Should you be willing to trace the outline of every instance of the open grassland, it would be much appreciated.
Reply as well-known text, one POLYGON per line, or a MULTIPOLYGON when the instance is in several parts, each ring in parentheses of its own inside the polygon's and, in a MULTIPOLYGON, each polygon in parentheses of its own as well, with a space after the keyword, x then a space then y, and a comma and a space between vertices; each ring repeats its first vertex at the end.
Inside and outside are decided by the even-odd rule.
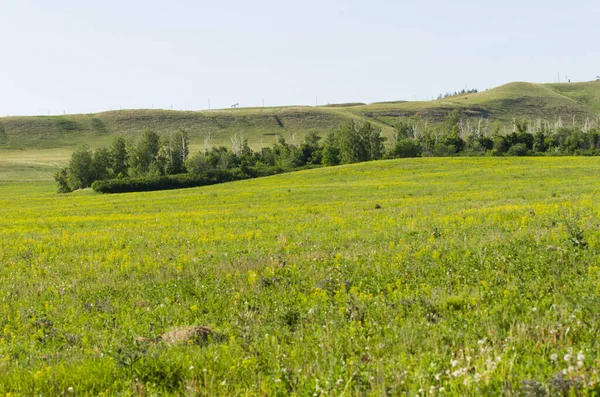
POLYGON ((16 181, 49 181, 53 180, 53 174, 57 172, 60 168, 66 166, 71 156, 71 149, 67 148, 53 149, 6 151, 0 153, 0 182, 16 181))
POLYGON ((45 395, 185 394, 213 395, 417 395, 503 395, 559 393, 577 389, 581 396, 600 392, 599 329, 600 303, 599 158, 447 158, 385 161, 313 170, 195 189, 118 195, 97 195, 87 191, 58 196, 50 182, 0 184, 0 394, 45 395))
POLYGON ((230 145, 233 134, 243 134, 254 149, 272 145, 278 135, 290 142, 300 143, 307 132, 314 132, 323 136, 344 122, 352 119, 371 122, 381 128, 384 136, 390 136, 393 132, 393 126, 406 117, 418 116, 432 126, 444 121, 448 113, 458 108, 465 117, 475 120, 482 119, 510 126, 515 118, 539 119, 555 122, 560 118, 566 123, 576 122, 582 124, 588 119, 596 121, 600 110, 600 82, 592 82, 553 84, 538 84, 518 82, 508 84, 486 91, 461 95, 434 101, 405 102, 401 101, 366 104, 345 104, 319 107, 299 106, 231 109, 203 111, 143 110, 120 110, 93 114, 25 117, 0 117, 0 150, 30 149, 73 148, 84 143, 94 147, 105 145, 118 135, 134 139, 147 127, 162 134, 184 129, 189 133, 191 143, 199 147, 204 145, 206 135, 210 134, 213 145, 230 145))

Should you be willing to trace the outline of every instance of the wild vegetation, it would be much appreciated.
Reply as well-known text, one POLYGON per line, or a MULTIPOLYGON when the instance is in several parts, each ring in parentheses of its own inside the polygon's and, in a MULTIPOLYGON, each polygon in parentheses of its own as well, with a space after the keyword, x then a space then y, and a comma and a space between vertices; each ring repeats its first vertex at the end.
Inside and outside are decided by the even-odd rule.
POLYGON ((599 357, 600 273, 597 177, 600 167, 597 157, 473 157, 390 160, 317 169, 194 189, 119 195, 98 195, 88 190, 65 195, 54 194, 51 182, 0 183, 0 394, 40 395, 404 395, 596 395, 600 392, 599 357))
POLYGON ((282 137, 271 147, 264 147, 254 152, 242 134, 235 134, 231 139, 231 148, 220 146, 200 151, 188 160, 189 146, 188 133, 182 130, 162 137, 148 129, 137 142, 116 138, 110 147, 100 147, 93 152, 87 145, 73 153, 69 165, 54 175, 59 186, 58 191, 63 193, 91 186, 98 192, 109 193, 158 190, 191 187, 269 175, 311 167, 340 165, 389 158, 461 156, 583 155, 595 155, 600 153, 600 127, 596 124, 565 126, 561 123, 547 123, 514 120, 512 132, 502 134, 500 124, 479 123, 475 126, 456 109, 448 115, 444 124, 429 126, 416 117, 397 124, 391 142, 387 145, 380 128, 368 122, 349 121, 330 133, 324 140, 315 133, 307 134, 302 145, 289 144, 282 137))

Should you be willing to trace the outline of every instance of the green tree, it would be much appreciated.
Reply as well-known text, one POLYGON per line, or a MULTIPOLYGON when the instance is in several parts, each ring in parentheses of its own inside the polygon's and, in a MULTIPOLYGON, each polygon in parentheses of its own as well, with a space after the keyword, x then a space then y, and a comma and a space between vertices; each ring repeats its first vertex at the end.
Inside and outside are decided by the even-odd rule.
POLYGON ((341 158, 340 151, 337 140, 335 132, 330 132, 327 137, 324 145, 323 152, 322 161, 323 165, 328 166, 333 166, 341 164, 341 158))
POLYGON ((60 193, 68 193, 72 191, 71 187, 69 185, 67 168, 62 168, 60 171, 54 174, 54 178, 57 183, 58 183, 58 187, 57 192, 60 193))
POLYGON ((395 127, 396 141, 400 141, 402 139, 414 138, 414 127, 408 122, 403 120, 396 124, 395 127))
POLYGON ((398 140, 398 141, 391 150, 390 155, 391 157, 404 158, 419 157, 422 153, 422 148, 420 144, 416 141, 412 139, 406 138, 398 140))
POLYGON ((546 140, 546 136, 543 131, 537 131, 534 135, 534 137, 532 149, 536 152, 545 152, 548 148, 548 146, 546 140))
POLYGON ((108 178, 112 176, 112 169, 111 162, 112 164, 111 154, 109 149, 105 147, 102 147, 95 150, 93 155, 92 168, 92 174, 93 180, 103 180, 108 178))
POLYGON ((127 175, 129 166, 128 163, 129 157, 128 155, 126 142, 123 137, 116 137, 113 141, 110 148, 111 166, 113 175, 116 177, 123 176, 127 175))
POLYGON ((336 133, 337 141, 340 153, 341 162, 345 164, 381 159, 384 152, 384 143, 385 139, 381 135, 381 130, 369 122, 360 123, 353 120, 340 126, 336 133))
POLYGON ((186 172, 185 163, 189 154, 189 142, 188 133, 182 129, 171 134, 167 137, 166 152, 166 157, 167 161, 166 172, 168 174, 177 174, 186 172))
POLYGON ((93 153, 86 144, 72 153, 71 159, 67 170, 69 185, 73 190, 83 188, 89 187, 95 179, 94 168, 93 153))
POLYGON ((528 150, 526 144, 524 143, 516 143, 510 147, 506 154, 510 156, 525 156, 528 154, 528 150))
POLYGON ((307 164, 321 164, 322 158, 322 148, 320 144, 321 137, 314 132, 309 132, 305 137, 304 141, 300 147, 301 154, 300 158, 302 165, 307 164))
POLYGON ((143 133, 138 142, 134 146, 130 154, 130 167, 129 171, 132 176, 143 176, 149 174, 152 168, 153 174, 160 173, 161 166, 159 158, 160 144, 160 136, 151 130, 147 129, 143 133))

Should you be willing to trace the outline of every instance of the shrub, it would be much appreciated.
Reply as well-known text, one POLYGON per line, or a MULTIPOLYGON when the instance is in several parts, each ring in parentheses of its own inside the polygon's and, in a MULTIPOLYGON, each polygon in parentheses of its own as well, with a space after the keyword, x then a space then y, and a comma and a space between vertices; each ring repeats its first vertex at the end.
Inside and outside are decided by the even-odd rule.
POLYGON ((58 184, 58 188, 57 192, 60 193, 67 193, 72 192, 72 190, 68 182, 68 176, 67 169, 63 167, 60 171, 54 174, 54 178, 55 180, 58 184))
POLYGON ((95 181, 92 185, 93 190, 100 193, 120 193, 149 191, 166 190, 204 186, 227 182, 276 174, 282 172, 278 167, 252 167, 243 172, 238 168, 226 170, 210 170, 200 174, 182 174, 134 178, 125 178, 95 181))
POLYGON ((422 152, 422 148, 420 144, 416 141, 412 139, 405 138, 398 141, 394 147, 391 153, 392 157, 405 158, 419 157, 422 152))
POLYGON ((512 145, 507 152, 507 155, 512 156, 525 156, 528 154, 528 150, 526 144, 524 143, 519 143, 512 145))

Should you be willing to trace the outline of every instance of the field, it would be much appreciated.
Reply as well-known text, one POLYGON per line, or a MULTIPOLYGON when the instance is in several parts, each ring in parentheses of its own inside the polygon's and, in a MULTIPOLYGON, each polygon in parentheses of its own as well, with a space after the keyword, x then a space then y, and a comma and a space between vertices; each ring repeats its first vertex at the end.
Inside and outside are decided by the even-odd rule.
POLYGON ((18 116, 0 117, 0 151, 67 148, 71 150, 85 142, 93 148, 108 144, 116 135, 134 139, 147 127, 161 134, 183 129, 187 131, 196 150, 203 148, 206 135, 210 134, 213 145, 230 145, 233 134, 243 134, 254 149, 274 144, 277 136, 285 138, 289 142, 300 143, 307 133, 314 132, 323 136, 349 120, 369 121, 381 128, 384 136, 392 136, 394 125, 408 117, 417 116, 430 126, 442 124, 450 110, 459 109, 466 120, 476 123, 482 118, 493 123, 497 121, 510 131, 514 118, 535 120, 542 119, 554 123, 560 118, 566 125, 575 122, 583 125, 587 120, 597 122, 600 109, 600 82, 541 84, 517 82, 472 94, 460 95, 433 101, 401 101, 366 104, 343 104, 332 106, 293 106, 190 111, 140 109, 136 110, 116 110, 91 114, 22 117, 18 116))
POLYGON ((0 394, 21 395, 349 395, 553 395, 578 391, 579 395, 599 395, 600 242, 598 181, 600 159, 579 157, 529 158, 485 158, 393 160, 319 169, 201 188, 136 194, 99 195, 86 191, 57 196, 54 184, 41 177, 35 182, 3 181, 0 188, 0 394))

